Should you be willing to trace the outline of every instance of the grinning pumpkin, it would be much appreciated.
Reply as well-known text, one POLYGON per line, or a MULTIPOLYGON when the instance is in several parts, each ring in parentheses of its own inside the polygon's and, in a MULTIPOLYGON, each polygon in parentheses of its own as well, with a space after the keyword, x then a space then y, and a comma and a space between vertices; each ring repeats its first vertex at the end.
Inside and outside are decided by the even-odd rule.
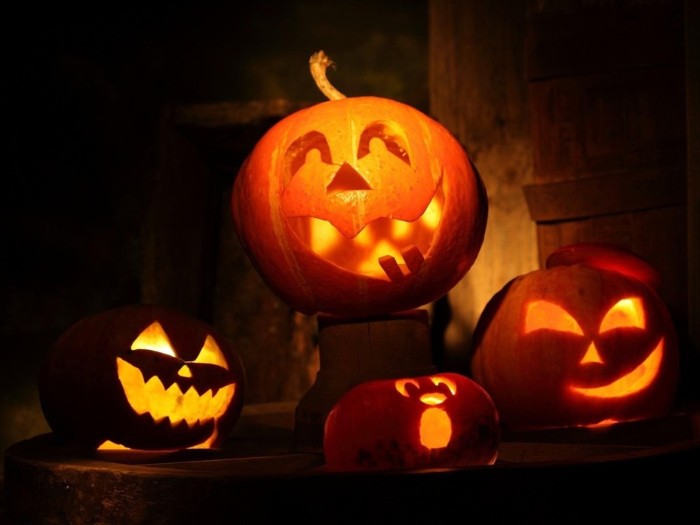
POLYGON ((677 337, 669 311, 653 287, 659 282, 658 272, 639 256, 620 247, 598 243, 587 243, 562 247, 549 256, 544 269, 536 270, 511 280, 487 304, 475 328, 473 354, 471 360, 471 376, 492 395, 504 426, 514 430, 555 427, 598 426, 667 415, 674 403, 679 377, 679 359, 677 337))
POLYGON ((231 203, 235 229, 249 257, 269 287, 293 308, 305 314, 325 313, 343 316, 367 316, 411 309, 433 301, 453 287, 473 265, 483 240, 487 217, 487 200, 482 181, 461 145, 446 128, 418 110, 397 101, 376 97, 346 97, 329 85, 324 71, 331 62, 322 51, 311 57, 311 72, 331 100, 300 110, 284 118, 265 133, 244 162, 234 182, 231 203))
POLYGON ((439 374, 400 379, 382 379, 361 383, 348 390, 332 408, 325 422, 323 446, 327 470, 369 470, 412 469, 493 464, 496 460, 500 439, 499 418, 491 398, 480 386, 466 376, 449 372, 439 374))
POLYGON ((85 318, 67 329, 51 348, 40 375, 39 390, 42 410, 58 442, 93 449, 125 448, 149 450, 169 450, 189 448, 209 448, 218 446, 234 426, 242 409, 245 387, 245 375, 241 360, 229 342, 211 326, 180 312, 151 305, 128 305, 85 318))

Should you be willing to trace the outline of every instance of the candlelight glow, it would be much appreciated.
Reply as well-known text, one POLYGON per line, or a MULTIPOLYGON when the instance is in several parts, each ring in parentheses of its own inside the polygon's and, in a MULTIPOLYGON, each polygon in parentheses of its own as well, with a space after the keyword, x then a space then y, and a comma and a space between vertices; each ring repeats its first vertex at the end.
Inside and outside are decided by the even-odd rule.
POLYGON ((644 309, 640 298, 627 298, 619 301, 607 312, 600 325, 600 333, 618 328, 626 327, 645 328, 645 318, 644 309))
POLYGON ((289 220, 298 236, 317 254, 326 260, 355 273, 383 279, 391 278, 379 260, 385 257, 394 262, 401 272, 401 277, 417 270, 407 259, 406 253, 416 249, 421 259, 428 255, 434 234, 441 220, 443 201, 442 192, 438 191, 418 220, 412 222, 388 218, 379 218, 361 228, 355 237, 349 238, 328 221, 312 217, 296 217, 289 220))
POLYGON ((421 444, 430 449, 446 447, 449 443, 452 433, 452 422, 448 414, 444 411, 438 408, 429 408, 424 411, 421 417, 420 426, 420 438, 421 444))
POLYGON ((131 346, 131 350, 149 350, 161 353, 175 357, 175 353, 170 342, 168 337, 160 324, 156 321, 155 321, 140 333, 138 337, 134 341, 131 346))
POLYGON ((644 361, 632 371, 609 384, 597 387, 589 388, 572 386, 571 390, 586 396, 602 398, 611 398, 627 396, 631 395, 646 388, 652 384, 660 369, 663 356, 663 343, 661 340, 654 349, 644 361))
POLYGON ((528 304, 527 308, 525 324, 525 334, 538 330, 554 330, 573 333, 579 335, 583 335, 583 331, 575 319, 565 310, 560 306, 554 303, 544 300, 536 300, 528 304))

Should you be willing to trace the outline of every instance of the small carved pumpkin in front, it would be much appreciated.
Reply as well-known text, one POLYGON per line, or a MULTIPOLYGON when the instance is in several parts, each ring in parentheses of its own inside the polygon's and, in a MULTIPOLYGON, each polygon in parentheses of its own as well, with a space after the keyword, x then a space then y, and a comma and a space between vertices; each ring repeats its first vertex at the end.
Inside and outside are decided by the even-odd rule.
POLYGON ((537 270, 511 280, 487 303, 475 330, 471 374, 493 397, 505 427, 515 430, 552 427, 595 426, 668 415, 675 399, 679 375, 679 356, 674 325, 667 308, 654 289, 659 281, 658 272, 638 256, 619 247, 597 243, 588 243, 562 247, 549 256, 545 269, 537 270))
POLYGON ((220 445, 237 421, 242 409, 245 387, 245 372, 240 358, 228 341, 211 326, 180 312, 149 305, 129 305, 83 319, 66 330, 51 349, 40 376, 39 389, 42 410, 57 440, 61 443, 89 448, 126 448, 148 450, 172 450, 188 448, 211 448, 220 445))
POLYGON ((328 470, 371 470, 412 469, 493 464, 496 460, 500 441, 499 418, 491 398, 477 383, 463 375, 449 372, 432 375, 409 378, 374 380, 358 384, 345 393, 334 406, 326 419, 324 435, 324 453, 328 470))

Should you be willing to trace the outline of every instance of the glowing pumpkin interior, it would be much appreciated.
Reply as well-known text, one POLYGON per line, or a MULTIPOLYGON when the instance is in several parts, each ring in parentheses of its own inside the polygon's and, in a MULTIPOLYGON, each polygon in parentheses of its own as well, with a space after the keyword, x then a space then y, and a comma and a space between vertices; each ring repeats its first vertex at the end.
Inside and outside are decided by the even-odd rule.
POLYGON ((448 413, 440 407, 449 397, 457 394, 457 383, 443 376, 430 376, 430 380, 437 389, 427 391, 421 390, 418 382, 413 379, 403 379, 395 381, 395 389, 403 396, 416 399, 427 407, 422 413, 419 426, 420 443, 428 449, 437 449, 447 447, 452 436, 452 421, 448 413), (445 385, 441 389, 440 385, 445 385))
MULTIPOLYGON (((528 334, 542 330, 550 330, 590 339, 585 352, 579 362, 579 367, 594 366, 605 367, 606 363, 595 342, 597 336, 614 333, 622 330, 643 332, 647 328, 643 301, 637 297, 630 297, 619 300, 604 313, 596 334, 586 334, 575 318, 559 305, 550 301, 540 300, 528 303, 526 307, 524 333, 528 334)), ((617 398, 632 395, 650 386, 657 375, 661 366, 664 349, 662 336, 638 365, 630 371, 608 383, 593 387, 570 384, 569 389, 579 395, 600 398, 617 398)))
POLYGON ((320 257, 352 272, 376 278, 397 281, 421 268, 441 218, 444 200, 437 167, 432 174, 420 173, 413 166, 410 142, 398 123, 382 121, 366 125, 356 144, 342 144, 338 141, 330 142, 325 135, 317 131, 309 132, 292 143, 285 153, 285 186, 282 197, 282 211, 299 239, 320 257))
MULTIPOLYGON (((116 358, 118 379, 131 409, 139 415, 149 414, 157 425, 167 421, 173 427, 185 423, 189 428, 214 423, 214 431, 208 439, 192 448, 209 448, 216 440, 218 436, 216 425, 219 418, 224 415, 233 400, 236 389, 236 383, 229 383, 217 389, 208 388, 201 392, 197 390, 193 374, 193 364, 214 366, 229 370, 227 360, 213 337, 207 336, 201 349, 194 361, 181 361, 176 354, 168 337, 160 324, 156 320, 143 330, 132 343, 131 352, 153 352, 168 356, 181 362, 176 375, 182 380, 165 385, 159 375, 152 375, 147 378, 139 368, 120 357, 116 358)), ((127 448, 119 444, 106 440, 98 449, 105 450, 127 448)))

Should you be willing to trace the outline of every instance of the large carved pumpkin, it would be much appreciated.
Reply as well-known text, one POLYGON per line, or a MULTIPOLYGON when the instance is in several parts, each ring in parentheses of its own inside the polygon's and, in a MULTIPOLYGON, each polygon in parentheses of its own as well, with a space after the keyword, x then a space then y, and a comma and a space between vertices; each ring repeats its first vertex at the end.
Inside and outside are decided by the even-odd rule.
POLYGON ((490 397, 477 383, 465 376, 453 372, 402 379, 381 379, 358 384, 344 394, 333 407, 326 419, 324 433, 324 453, 327 469, 332 470, 377 470, 452 467, 493 464, 496 460, 500 441, 500 431, 498 414, 490 397))
MULTIPOLYGON (((448 291, 463 277, 475 260, 483 240, 487 216, 487 200, 482 182, 461 145, 446 128, 415 108, 393 100, 370 96, 349 98, 335 92, 334 99, 304 109, 282 119, 260 139, 241 168, 234 182, 231 205, 235 228, 244 247, 263 279, 285 302, 300 312, 311 314, 321 312, 345 316, 365 316, 411 309, 431 302, 448 291)), ((330 62, 322 53, 312 56, 312 68, 320 86, 328 80, 317 78, 330 62)))
POLYGON ((471 374, 492 396, 505 426, 517 430, 552 427, 595 426, 668 415, 673 405, 677 390, 679 374, 678 345, 674 325, 666 306, 653 287, 659 282, 658 272, 641 258, 619 247, 590 243, 562 247, 549 257, 545 268, 517 277, 505 285, 486 306, 475 330, 471 374))
POLYGON ((241 412, 246 386, 242 362, 229 341, 209 325, 183 313, 151 305, 130 305, 85 318, 67 329, 50 350, 39 380, 39 392, 43 412, 58 442, 88 448, 127 448, 149 450, 169 450, 195 447, 209 448, 218 446, 230 432, 241 412))

